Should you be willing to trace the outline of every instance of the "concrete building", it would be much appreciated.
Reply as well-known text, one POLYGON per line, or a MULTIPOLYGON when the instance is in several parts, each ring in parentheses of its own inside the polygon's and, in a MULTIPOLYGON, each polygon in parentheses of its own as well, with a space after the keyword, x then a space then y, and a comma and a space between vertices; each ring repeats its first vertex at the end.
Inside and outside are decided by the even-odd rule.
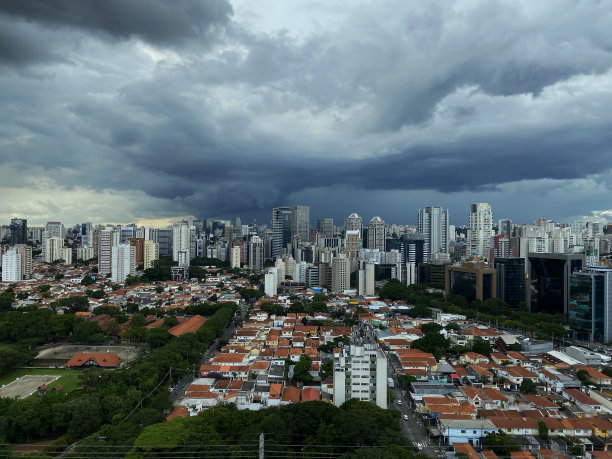
POLYGON ((383 252, 385 251, 386 230, 385 223, 380 217, 376 216, 371 219, 368 226, 367 239, 368 243, 367 244, 367 249, 378 249, 383 252))
POLYGON ((387 359, 375 343, 364 343, 341 347, 338 357, 334 357, 333 390, 333 402, 336 406, 340 406, 347 400, 354 398, 359 400, 372 402, 383 409, 387 409, 387 359))
POLYGON ((64 238, 54 237, 43 237, 43 258, 46 263, 52 263, 59 260, 63 260, 63 255, 62 251, 64 242, 64 238))
POLYGON ((255 235, 251 237, 249 244, 249 265, 248 263, 249 269, 259 270, 263 270, 264 252, 263 242, 260 237, 255 235))
POLYGON ((2 255, 2 282, 20 282, 22 279, 22 258, 20 253, 16 250, 10 250, 2 255))
POLYGON ((178 262, 179 260, 179 251, 186 251, 189 255, 190 251, 190 236, 189 225, 182 223, 177 223, 172 226, 172 251, 173 261, 178 262))
POLYGON ((358 294, 361 296, 371 296, 375 294, 375 263, 369 263, 363 260, 361 260, 359 264, 358 279, 358 294))
POLYGON ((317 232, 325 237, 330 238, 334 236, 334 226, 332 218, 318 218, 317 221, 317 232))
POLYGON ((449 236, 448 232, 449 224, 449 210, 444 210, 440 207, 426 207, 418 211, 418 217, 417 232, 424 235, 425 239, 425 250, 429 259, 431 255, 439 252, 448 253, 448 248, 449 236))
POLYGON ((488 267, 484 262, 464 262, 460 266, 454 265, 445 265, 445 291, 446 295, 453 294, 463 295, 469 303, 477 299, 482 301, 491 298, 496 298, 497 293, 496 278, 496 270, 488 267))
POLYGON ((608 343, 612 341, 612 269, 607 267, 587 267, 570 275, 569 288, 569 301, 568 322, 574 338, 585 341, 594 341, 602 343, 608 343))
POLYGON ((149 269, 153 267, 154 261, 159 260, 159 244, 150 240, 145 240, 143 246, 143 265, 144 269, 149 269))
POLYGON ((278 286, 277 277, 277 268, 271 268, 266 273, 264 279, 265 292, 266 296, 270 296, 271 297, 277 294, 277 284, 278 286))
POLYGON ((65 237, 66 232, 65 231, 64 225, 60 222, 47 222, 46 225, 45 230, 50 233, 51 237, 61 238, 63 240, 65 237))
POLYGON ((71 265, 72 263, 73 253, 72 248, 68 247, 63 247, 61 251, 62 255, 61 259, 63 260, 63 264, 66 265, 71 265))
POLYGON ((491 239, 493 235, 492 223, 493 217, 490 205, 486 203, 477 203, 471 205, 469 219, 469 227, 467 235, 467 247, 468 255, 473 256, 477 256, 488 259, 491 246, 491 239))
POLYGON ((104 229, 99 231, 98 254, 98 268, 99 274, 104 275, 111 273, 112 269, 112 255, 113 237, 115 230, 111 227, 107 227, 104 229))
POLYGON ((144 246, 145 238, 132 238, 128 239, 129 246, 130 245, 135 247, 135 254, 136 266, 144 265, 144 246))
POLYGON ((353 259, 358 257, 359 251, 360 250, 362 241, 360 231, 356 230, 347 230, 345 233, 345 247, 348 257, 353 259))
POLYGON ((240 268, 241 264, 241 247, 239 246, 232 246, 230 250, 230 268, 240 268))
POLYGON ((345 290, 350 289, 350 266, 349 259, 342 253, 332 259, 332 284, 331 288, 333 293, 341 293, 345 290))
POLYGON ((94 258, 95 256, 94 248, 92 247, 80 247, 76 249, 76 255, 77 259, 80 259, 86 261, 94 258))
POLYGON ((359 231, 359 241, 363 240, 363 221, 361 217, 356 213, 352 213, 350 216, 345 219, 344 230, 345 228, 345 233, 349 231, 359 231))
POLYGON ((136 273, 135 254, 135 247, 128 244, 118 244, 113 246, 111 250, 112 256, 112 263, 111 280, 115 282, 123 283, 128 276, 132 276, 136 273))
POLYGON ((18 244, 13 247, 21 256, 21 279, 26 280, 31 279, 32 267, 32 247, 28 245, 24 244, 18 244))

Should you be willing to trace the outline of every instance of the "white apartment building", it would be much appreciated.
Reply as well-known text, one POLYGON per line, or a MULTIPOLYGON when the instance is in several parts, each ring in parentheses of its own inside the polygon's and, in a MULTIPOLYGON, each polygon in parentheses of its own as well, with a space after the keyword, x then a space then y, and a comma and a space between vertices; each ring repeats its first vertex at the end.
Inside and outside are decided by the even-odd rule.
POLYGON ((241 247, 239 246, 235 246, 230 249, 230 268, 240 268, 241 262, 241 247))
POLYGON ((339 356, 334 358, 333 388, 333 404, 339 406, 351 398, 372 402, 385 410, 387 406, 387 359, 375 343, 364 343, 356 345, 345 346, 340 349, 339 356))
POLYGON ((22 258, 20 253, 16 250, 10 250, 2 255, 2 282, 18 282, 22 280, 22 258))
POLYGON ((114 282, 124 282, 127 277, 135 274, 136 270, 135 255, 135 247, 128 244, 119 244, 112 247, 112 263, 111 280, 114 282))
POLYGON ((485 258, 489 258, 489 250, 491 246, 491 239, 493 235, 492 223, 493 219, 492 211, 490 205, 486 203, 477 203, 471 205, 471 211, 469 217, 469 227, 467 237, 467 251, 469 256, 479 256, 485 258))
POLYGON ((63 249, 64 239, 57 237, 47 237, 43 239, 43 247, 44 261, 47 263, 52 263, 59 260, 63 260, 63 249))
POLYGON ((350 289, 350 262, 345 253, 341 253, 332 259, 332 292, 337 293, 341 293, 346 290, 350 289))

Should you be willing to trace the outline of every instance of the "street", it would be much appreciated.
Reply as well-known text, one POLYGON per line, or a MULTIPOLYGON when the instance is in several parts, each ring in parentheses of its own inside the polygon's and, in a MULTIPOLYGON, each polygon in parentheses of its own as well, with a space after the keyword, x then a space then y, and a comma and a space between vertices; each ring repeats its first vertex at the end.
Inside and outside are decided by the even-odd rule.
POLYGON ((396 399, 393 403, 394 406, 389 406, 389 409, 396 409, 400 411, 402 416, 407 415, 407 419, 400 420, 403 434, 420 450, 414 452, 425 454, 430 457, 445 457, 444 454, 440 454, 431 442, 428 433, 419 416, 408 406, 409 402, 408 398, 403 396, 403 390, 400 388, 391 366, 389 366, 389 377, 393 378, 395 385, 393 389, 396 399), (396 400, 402 400, 402 404, 398 405, 396 400))

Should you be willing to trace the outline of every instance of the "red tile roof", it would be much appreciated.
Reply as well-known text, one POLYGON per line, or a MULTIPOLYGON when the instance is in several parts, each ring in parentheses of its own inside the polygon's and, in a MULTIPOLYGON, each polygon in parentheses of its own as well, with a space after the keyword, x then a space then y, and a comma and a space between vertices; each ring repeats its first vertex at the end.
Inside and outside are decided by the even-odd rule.
POLYGON ((101 367, 108 368, 116 368, 124 361, 113 353, 77 353, 66 363, 66 367, 80 367, 86 364, 90 361, 101 367))
POLYGON ((180 336, 187 333, 195 333, 206 322, 207 318, 199 315, 196 315, 189 318, 183 322, 169 329, 168 331, 171 335, 176 336, 180 336))

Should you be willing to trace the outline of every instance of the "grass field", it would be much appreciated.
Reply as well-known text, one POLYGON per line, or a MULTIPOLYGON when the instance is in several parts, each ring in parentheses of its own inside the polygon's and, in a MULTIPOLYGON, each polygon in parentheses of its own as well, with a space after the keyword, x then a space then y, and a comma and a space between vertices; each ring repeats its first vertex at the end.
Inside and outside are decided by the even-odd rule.
POLYGON ((18 378, 27 375, 58 375, 61 377, 53 382, 53 386, 60 385, 63 387, 62 392, 66 393, 70 392, 76 388, 79 376, 83 373, 84 370, 47 369, 17 369, 1 376, 0 377, 0 386, 6 385, 14 381, 18 378))

